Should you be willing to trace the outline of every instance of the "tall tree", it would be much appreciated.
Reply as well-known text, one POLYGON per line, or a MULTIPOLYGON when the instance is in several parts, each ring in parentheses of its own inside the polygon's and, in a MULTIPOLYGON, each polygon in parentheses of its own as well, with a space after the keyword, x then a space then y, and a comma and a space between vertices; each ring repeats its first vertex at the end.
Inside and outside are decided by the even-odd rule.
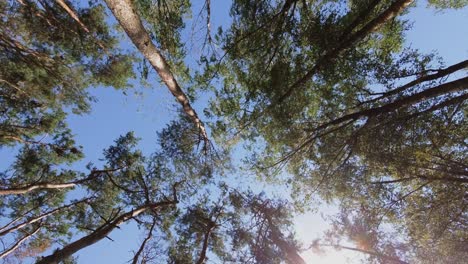
POLYGON ((182 106, 184 112, 189 116, 192 121, 199 129, 201 138, 205 143, 205 147, 209 147, 207 132, 203 124, 198 115, 191 105, 188 98, 179 85, 166 60, 159 50, 152 41, 150 36, 147 32, 142 23, 140 18, 134 9, 131 1, 127 0, 105 0, 108 6, 133 43, 154 68, 171 93, 182 106))

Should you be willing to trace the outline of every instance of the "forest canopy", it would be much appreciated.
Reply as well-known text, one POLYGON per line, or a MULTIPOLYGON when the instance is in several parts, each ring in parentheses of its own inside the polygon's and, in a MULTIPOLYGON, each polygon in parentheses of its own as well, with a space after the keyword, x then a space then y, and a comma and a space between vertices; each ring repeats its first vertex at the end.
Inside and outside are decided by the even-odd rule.
MULTIPOLYGON (((0 160, 0 195, 0 258, 3 263, 79 263, 82 250, 112 239, 113 231, 126 229, 133 222, 143 239, 128 242, 131 263, 273 263, 306 264, 303 253, 331 248, 361 253, 364 263, 464 263, 468 255, 468 124, 466 119, 468 92, 468 59, 457 53, 458 61, 449 63, 437 53, 421 50, 407 42, 406 34, 412 30, 412 9, 429 8, 438 12, 453 10, 466 11, 467 0, 356 0, 350 1, 278 0, 233 0, 222 3, 228 16, 219 26, 212 22, 220 11, 211 0, 7 0, 0 3, 0 160), (140 137, 126 120, 119 120, 126 131, 103 150, 100 158, 91 161, 85 154, 91 146, 82 146, 71 126, 71 117, 93 118, 93 105, 100 105, 92 90, 104 87, 127 96, 145 87, 171 96, 171 110, 159 109, 150 115, 171 119, 156 134, 151 154, 143 151, 140 137), (338 213, 327 220, 331 228, 320 236, 301 242, 295 231, 294 218, 302 214, 319 214, 322 204, 335 206, 338 213)), ((456 31, 463 25, 446 25, 456 31)))

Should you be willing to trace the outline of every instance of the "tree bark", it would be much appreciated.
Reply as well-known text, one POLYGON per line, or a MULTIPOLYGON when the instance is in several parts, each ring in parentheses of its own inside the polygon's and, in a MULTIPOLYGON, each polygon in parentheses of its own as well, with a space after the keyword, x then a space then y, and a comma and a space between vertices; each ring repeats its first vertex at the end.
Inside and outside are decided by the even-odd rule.
POLYGON ((61 261, 77 252, 82 249, 94 244, 98 242, 107 236, 116 228, 120 225, 129 220, 148 210, 171 205, 176 204, 177 201, 167 201, 145 205, 137 208, 121 215, 111 222, 104 225, 99 228, 95 231, 90 234, 75 241, 56 251, 50 255, 42 258, 35 264, 57 264, 61 261))
POLYGON ((189 117, 199 130, 202 139, 206 142, 208 141, 208 137, 204 125, 191 105, 188 98, 180 87, 164 57, 153 43, 149 35, 145 29, 139 17, 133 7, 131 0, 104 0, 114 15, 133 43, 154 68, 171 93, 182 106, 184 111, 189 117))

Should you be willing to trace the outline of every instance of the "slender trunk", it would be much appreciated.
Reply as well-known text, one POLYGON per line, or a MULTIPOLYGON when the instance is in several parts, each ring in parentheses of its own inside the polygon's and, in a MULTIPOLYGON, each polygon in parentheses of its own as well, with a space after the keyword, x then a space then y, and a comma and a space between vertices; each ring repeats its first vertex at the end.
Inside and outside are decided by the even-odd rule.
MULTIPOLYGON (((146 244, 152 237, 152 233, 154 228, 156 224, 156 219, 153 219, 153 222, 151 226, 147 236, 144 240, 140 246, 139 250, 138 250, 133 259, 132 264, 138 264, 138 261, 141 254, 142 254, 146 244)), ((142 263, 144 263, 143 261, 142 263)))
POLYGON ((275 229, 277 228, 272 228, 272 234, 271 232, 272 239, 274 242, 281 250, 286 256, 287 263, 292 264, 306 264, 305 260, 301 257, 295 248, 293 247, 288 243, 280 236, 279 231, 275 229))
MULTIPOLYGON (((372 117, 381 114, 391 112, 410 105, 419 103, 429 99, 435 98, 442 95, 466 90, 468 87, 468 77, 457 80, 434 87, 413 95, 412 95, 382 106, 368 109, 349 114, 343 116, 318 126, 310 130, 312 133, 301 143, 286 155, 273 164, 272 166, 275 166, 287 160, 310 144, 318 138, 333 132, 349 125, 360 118, 365 117, 372 117), (337 125, 337 127, 326 130, 328 128, 337 125)), ((460 98, 465 98, 465 94, 446 101, 431 108, 434 110, 437 108, 442 107, 448 103, 459 102, 460 98)), ((414 113, 416 114, 421 113, 421 111, 414 113)), ((413 115, 408 115, 408 117, 413 117, 413 115)))
POLYGON ((344 30, 342 36, 341 34, 340 42, 346 40, 352 33, 361 23, 365 21, 365 20, 374 9, 381 1, 382 0, 374 0, 360 12, 356 16, 356 17, 348 27, 344 30))
POLYGON ((388 21, 396 16, 403 11, 406 7, 410 5, 414 0, 396 0, 390 7, 377 17, 364 26, 362 29, 353 34, 349 37, 344 39, 337 47, 333 49, 328 52, 322 57, 318 59, 314 67, 301 78, 290 86, 286 91, 277 101, 277 103, 280 103, 290 96, 293 92, 295 90, 309 80, 323 67, 328 64, 339 56, 343 52, 354 45, 355 43, 364 38, 368 35, 376 31, 381 27, 388 21))
MULTIPOLYGON (((57 4, 59 4, 80 26, 86 33, 91 33, 89 29, 86 26, 80 19, 79 17, 73 9, 63 0, 55 0, 57 4)), ((95 43, 105 52, 107 52, 107 50, 103 42, 98 39, 99 38, 94 38, 95 43)))
POLYGON ((199 130, 202 139, 206 142, 208 141, 208 137, 204 125, 191 105, 188 98, 178 84, 165 59, 157 48, 153 43, 149 35, 145 29, 139 17, 133 7, 131 0, 105 0, 105 1, 112 12, 133 43, 154 68, 171 93, 182 106, 184 111, 189 117, 199 130))
POLYGON ((420 176, 417 176, 413 177, 403 178, 399 179, 382 181, 374 182, 369 182, 372 184, 386 184, 397 183, 414 180, 418 179, 423 180, 437 181, 446 182, 453 183, 451 182, 464 183, 468 183, 468 178, 450 177, 434 177, 420 176))
POLYGON ((35 263, 38 264, 57 264, 61 261, 77 252, 82 249, 94 244, 101 240, 107 236, 116 228, 120 225, 146 211, 151 209, 155 209, 159 207, 172 205, 176 203, 176 201, 165 201, 167 202, 162 202, 145 205, 137 208, 121 215, 111 222, 102 226, 92 233, 73 242, 56 251, 50 255, 42 258, 42 259, 35 263))
POLYGON ((395 17, 411 4, 415 0, 396 0, 390 7, 377 17, 364 26, 362 29, 353 34, 336 49, 336 53, 340 53, 347 48, 351 46, 368 35, 376 31, 381 28, 384 24, 395 17))
POLYGON ((68 5, 64 0, 55 0, 57 4, 58 4, 74 19, 82 28, 85 32, 89 33, 91 31, 84 25, 86 24, 82 23, 75 11, 71 8, 68 5))
POLYGON ((41 226, 39 226, 31 233, 26 235, 17 241, 13 246, 1 253, 0 254, 0 259, 4 258, 13 252, 23 243, 32 236, 34 235, 40 230, 41 226))
POLYGON ((290 264, 306 264, 305 260, 301 257, 294 246, 292 246, 287 242, 283 239, 283 235, 274 224, 273 224, 271 219, 267 215, 266 220, 267 218, 268 225, 271 231, 270 236, 274 243, 279 247, 281 251, 285 254, 287 263, 290 264))
POLYGON ((208 249, 209 239, 211 233, 215 226, 214 227, 214 223, 213 223, 208 227, 208 231, 205 233, 203 242, 202 249, 200 253, 200 255, 196 263, 197 264, 202 264, 205 262, 207 249, 208 249))

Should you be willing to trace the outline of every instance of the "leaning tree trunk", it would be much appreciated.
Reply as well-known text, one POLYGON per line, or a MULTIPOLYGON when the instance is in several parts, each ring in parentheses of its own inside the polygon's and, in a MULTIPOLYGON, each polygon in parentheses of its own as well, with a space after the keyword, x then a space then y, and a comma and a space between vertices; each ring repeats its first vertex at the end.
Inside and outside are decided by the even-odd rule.
POLYGON ((42 258, 35 264, 57 264, 82 249, 94 244, 98 242, 107 236, 116 228, 120 225, 129 220, 148 210, 158 208, 164 206, 174 205, 178 201, 166 201, 142 206, 121 215, 111 222, 104 225, 99 228, 90 234, 75 241, 65 246, 61 249, 55 251, 50 255, 42 258))
POLYGON ((131 0, 105 0, 108 6, 133 43, 149 62, 156 71, 169 90, 180 104, 182 105, 184 111, 198 128, 202 138, 206 143, 208 140, 207 134, 203 124, 196 112, 192 107, 187 96, 180 87, 173 74, 167 62, 161 53, 153 43, 149 35, 145 29, 137 13, 134 9, 131 0))

